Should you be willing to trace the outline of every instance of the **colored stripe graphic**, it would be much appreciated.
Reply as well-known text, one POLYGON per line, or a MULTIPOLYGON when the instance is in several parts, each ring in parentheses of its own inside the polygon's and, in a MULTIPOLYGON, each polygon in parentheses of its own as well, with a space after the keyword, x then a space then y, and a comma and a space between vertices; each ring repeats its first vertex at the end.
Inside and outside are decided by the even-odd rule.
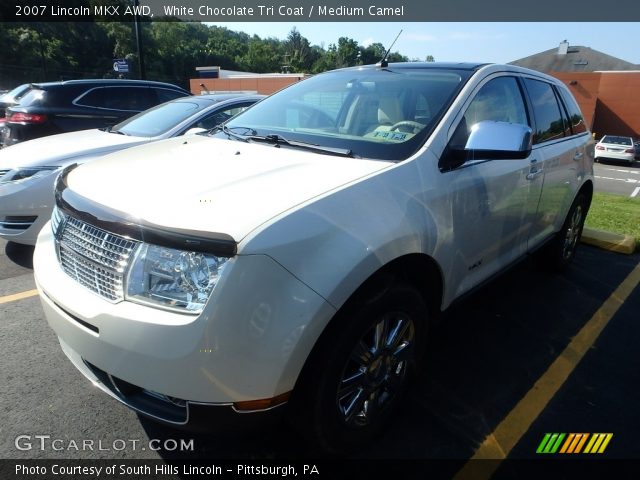
POLYGON ((608 433, 597 433, 592 435, 593 436, 584 452, 593 454, 598 453, 603 453, 611 439, 614 434, 608 433))
POLYGON ((565 433, 547 433, 538 447, 536 453, 551 454, 556 453, 566 435, 565 433))
POLYGON ((614 435, 611 433, 569 433, 568 435, 564 433, 546 433, 538 447, 535 453, 542 454, 553 454, 557 453, 564 454, 577 454, 581 453, 590 454, 603 453, 614 435))

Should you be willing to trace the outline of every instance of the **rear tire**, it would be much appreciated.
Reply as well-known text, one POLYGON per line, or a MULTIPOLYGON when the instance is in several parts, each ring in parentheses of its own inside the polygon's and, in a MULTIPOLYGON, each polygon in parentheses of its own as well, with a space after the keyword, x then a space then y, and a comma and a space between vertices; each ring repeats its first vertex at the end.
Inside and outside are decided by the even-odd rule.
POLYGON ((579 243, 590 204, 585 194, 581 192, 574 200, 561 229, 556 236, 545 249, 544 253, 546 264, 552 269, 556 271, 563 271, 570 265, 574 258, 579 243))
POLYGON ((422 297, 413 287, 403 284, 392 284, 381 291, 354 299, 339 312, 308 361, 291 403, 293 426, 325 452, 331 454, 338 454, 370 441, 384 428, 395 411, 402 405, 407 385, 421 358, 424 345, 428 313, 422 297))

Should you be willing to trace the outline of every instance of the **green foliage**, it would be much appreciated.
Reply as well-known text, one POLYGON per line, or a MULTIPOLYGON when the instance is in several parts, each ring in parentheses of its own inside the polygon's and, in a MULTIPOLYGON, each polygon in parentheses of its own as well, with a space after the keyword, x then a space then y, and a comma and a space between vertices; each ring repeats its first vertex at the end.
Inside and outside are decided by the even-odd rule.
POLYGON ((640 199, 624 196, 600 192, 596 192, 593 197, 591 205, 586 221, 586 226, 616 233, 631 235, 635 237, 637 247, 640 248, 640 199))
MULTIPOLYGON (((224 69, 263 73, 279 72, 316 73, 332 69, 363 64, 377 63, 385 54, 384 44, 376 43, 364 47, 349 37, 340 37, 337 43, 325 47, 312 44, 294 27, 285 39, 262 38, 216 26, 209 26, 199 23, 166 20, 141 22, 146 78, 172 82, 186 87, 197 66, 219 66, 224 69)), ((3 55, 0 61, 0 88, 11 88, 21 83, 77 78, 112 77, 117 75, 112 69, 113 58, 127 58, 132 66, 129 78, 137 78, 138 56, 133 22, 101 22, 55 23, 34 22, 26 23, 2 23, 0 30, 0 44, 12 47, 3 49, 3 55)), ((388 56, 388 61, 408 61, 407 57, 395 52, 388 56)), ((126 0, 109 0, 114 4, 126 4, 126 0)), ((77 0, 84 4, 88 0, 77 0)))

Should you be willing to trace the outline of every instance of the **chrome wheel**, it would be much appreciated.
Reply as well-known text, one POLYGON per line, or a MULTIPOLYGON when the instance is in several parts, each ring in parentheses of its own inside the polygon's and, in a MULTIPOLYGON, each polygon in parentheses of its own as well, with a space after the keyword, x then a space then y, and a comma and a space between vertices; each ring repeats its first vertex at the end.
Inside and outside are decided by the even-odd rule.
POLYGON ((569 225, 567 226, 563 248, 563 256, 564 260, 570 260, 575 251, 577 243, 580 237, 584 220, 583 215, 583 209, 581 204, 577 204, 570 218, 569 225))
POLYGON ((415 328, 413 322, 406 314, 398 312, 388 312, 362 336, 351 353, 343 371, 336 396, 336 404, 341 420, 350 427, 364 427, 374 422, 379 415, 398 395, 407 376, 408 365, 411 359, 415 337, 415 328))

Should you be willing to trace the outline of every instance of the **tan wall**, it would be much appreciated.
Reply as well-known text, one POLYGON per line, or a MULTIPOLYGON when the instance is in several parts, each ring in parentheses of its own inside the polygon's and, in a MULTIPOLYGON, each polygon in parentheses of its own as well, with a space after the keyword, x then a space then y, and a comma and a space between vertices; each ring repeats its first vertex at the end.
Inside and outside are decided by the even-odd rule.
POLYGON ((607 72, 602 75, 598 94, 599 102, 596 112, 596 121, 594 125, 594 130, 598 134, 608 134, 608 133, 640 137, 640 72, 624 73, 607 72))
POLYGON ((573 93, 585 117, 587 123, 598 138, 606 134, 630 135, 636 138, 640 137, 640 72, 594 72, 588 73, 552 72, 551 74, 565 83, 573 93))
POLYGON ((199 78, 194 78, 190 79, 190 89, 192 93, 198 95, 204 90, 200 85, 202 83, 211 93, 231 91, 251 91, 267 95, 271 94, 291 84, 301 80, 304 76, 296 77, 258 77, 236 78, 221 78, 217 79, 199 78))

